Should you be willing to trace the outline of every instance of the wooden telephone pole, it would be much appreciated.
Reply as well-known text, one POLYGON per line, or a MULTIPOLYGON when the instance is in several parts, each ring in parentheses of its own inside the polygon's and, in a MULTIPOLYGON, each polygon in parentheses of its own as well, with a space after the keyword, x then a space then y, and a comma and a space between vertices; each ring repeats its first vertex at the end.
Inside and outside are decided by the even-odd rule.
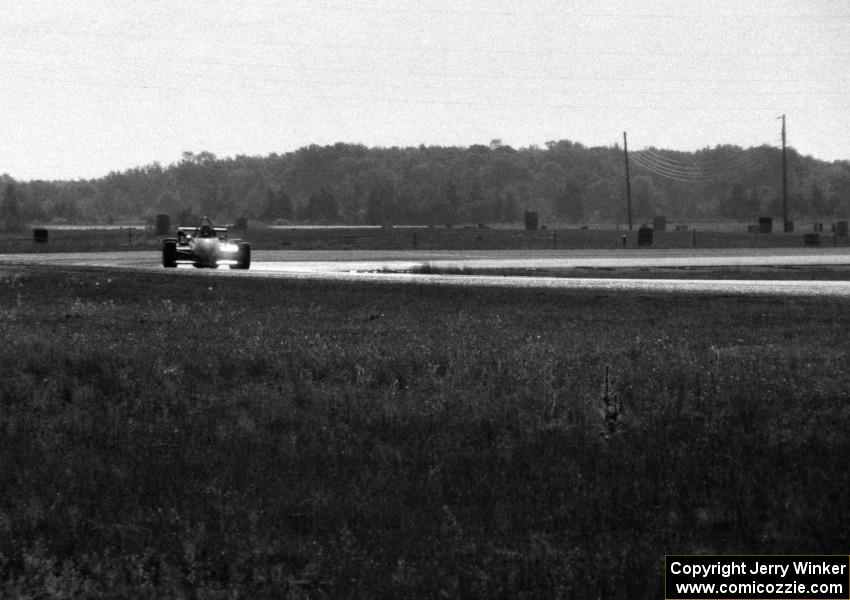
POLYGON ((632 229, 632 211, 631 192, 630 181, 629 164, 627 138, 627 133, 623 131, 624 147, 625 168, 626 182, 627 212, 628 228, 630 232, 632 229))
POLYGON ((787 233, 791 230, 791 225, 788 216, 788 194, 787 171, 786 137, 786 126, 785 115, 781 115, 782 125, 782 197, 783 219, 783 231, 787 233))

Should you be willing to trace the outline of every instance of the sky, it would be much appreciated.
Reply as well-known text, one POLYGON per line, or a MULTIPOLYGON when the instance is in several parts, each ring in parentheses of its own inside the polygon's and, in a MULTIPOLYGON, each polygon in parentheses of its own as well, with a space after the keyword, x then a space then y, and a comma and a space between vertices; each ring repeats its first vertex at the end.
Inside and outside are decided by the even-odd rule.
POLYGON ((156 163, 164 166, 181 161, 182 153, 208 151, 218 156, 282 154, 311 144, 358 143, 371 147, 488 144, 495 139, 519 149, 565 138, 589 146, 622 146, 625 131, 630 149, 653 148, 689 151, 725 144, 742 146, 781 145, 781 115, 786 115, 787 144, 803 154, 830 161, 850 158, 850 4, 845 0, 394 0, 3 0, 0 37, 0 171, 22 181, 37 179, 87 179, 156 163))

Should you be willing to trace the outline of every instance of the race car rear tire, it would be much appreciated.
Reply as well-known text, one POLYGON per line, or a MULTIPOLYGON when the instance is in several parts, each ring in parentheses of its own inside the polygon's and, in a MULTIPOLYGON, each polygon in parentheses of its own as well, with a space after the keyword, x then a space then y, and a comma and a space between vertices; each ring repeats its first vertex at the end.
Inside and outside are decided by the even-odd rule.
POLYGON ((236 264, 229 265, 231 269, 249 269, 251 262, 251 252, 249 244, 244 242, 238 242, 238 250, 236 256, 236 264))
POLYGON ((169 268, 173 268, 177 266, 177 241, 172 239, 168 239, 163 242, 162 257, 162 261, 163 267, 169 268))

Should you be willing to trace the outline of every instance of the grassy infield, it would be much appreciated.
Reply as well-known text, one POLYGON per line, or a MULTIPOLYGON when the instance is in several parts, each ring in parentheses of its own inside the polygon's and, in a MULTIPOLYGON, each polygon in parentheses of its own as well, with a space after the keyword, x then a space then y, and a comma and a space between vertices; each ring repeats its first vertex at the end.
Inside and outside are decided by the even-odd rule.
POLYGON ((847 302, 842 300, 643 295, 608 296, 595 293, 293 282, 200 272, 130 274, 96 270, 6 269, 0 280, 0 597, 482 597, 661 597, 661 566, 664 553, 845 553, 850 535, 850 504, 847 302))

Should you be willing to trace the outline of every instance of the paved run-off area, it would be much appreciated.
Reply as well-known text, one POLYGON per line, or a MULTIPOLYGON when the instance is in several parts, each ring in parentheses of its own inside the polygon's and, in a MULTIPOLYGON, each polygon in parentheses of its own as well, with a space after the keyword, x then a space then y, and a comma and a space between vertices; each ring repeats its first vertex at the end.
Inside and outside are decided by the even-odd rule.
MULTIPOLYGON (((652 292, 850 296, 850 248, 781 249, 619 250, 530 250, 450 251, 255 251, 250 271, 232 275, 328 279, 341 280, 352 279, 391 283, 414 282, 447 285, 594 289, 611 292, 630 290, 652 292)), ((159 252, 118 252, 11 254, 0 255, 0 265, 54 265, 141 270, 161 269, 159 252)), ((213 274, 207 270, 179 269, 179 273, 192 272, 213 274)))

